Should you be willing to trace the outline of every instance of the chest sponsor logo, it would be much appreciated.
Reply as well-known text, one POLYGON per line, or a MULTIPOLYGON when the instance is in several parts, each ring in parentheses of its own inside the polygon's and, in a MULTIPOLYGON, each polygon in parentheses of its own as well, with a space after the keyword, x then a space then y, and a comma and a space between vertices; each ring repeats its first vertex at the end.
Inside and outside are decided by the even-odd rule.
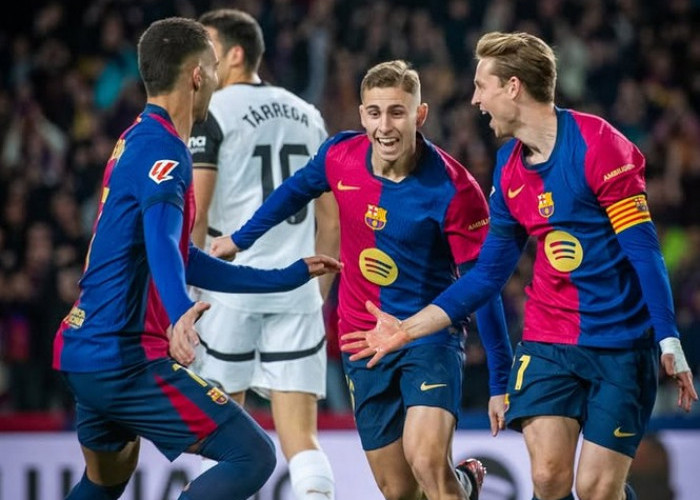
POLYGON ((348 185, 344 184, 342 180, 339 180, 337 184, 337 189, 340 191, 347 191, 360 190, 360 186, 348 185))
POLYGON ((512 199, 518 196, 524 188, 525 186, 524 184, 519 187, 515 189, 508 188, 507 195, 509 199, 512 199))
POLYGON ((573 271, 579 267, 583 258, 583 251, 582 246, 577 238, 567 232, 558 230, 548 233, 545 238, 544 247, 545 254, 551 266, 558 271, 567 273, 573 271))
POLYGON ((392 284, 398 278, 398 269, 394 260, 384 252, 376 248, 368 248, 361 252, 359 258, 359 267, 363 277, 372 283, 381 286, 387 286, 392 284))
POLYGON ((173 179, 173 178, 170 174, 177 166, 179 162, 172 160, 159 160, 154 163, 149 172, 149 176, 155 183, 159 184, 165 181, 173 179))
POLYGON ((545 192, 538 195, 538 209, 539 213, 542 217, 549 218, 554 212, 554 204, 552 196, 552 192, 545 192))
POLYGON ((367 210, 364 216, 364 220, 367 226, 374 230, 382 230, 385 226, 387 222, 387 210, 376 205, 368 204, 367 206, 367 210))

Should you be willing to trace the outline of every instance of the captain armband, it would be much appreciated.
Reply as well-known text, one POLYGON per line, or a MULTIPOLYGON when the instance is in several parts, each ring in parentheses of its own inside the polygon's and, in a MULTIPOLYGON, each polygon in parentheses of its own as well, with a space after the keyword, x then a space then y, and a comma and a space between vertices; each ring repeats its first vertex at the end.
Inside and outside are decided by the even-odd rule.
POLYGON ((613 204, 606 208, 607 214, 611 222, 614 232, 617 234, 633 226, 646 222, 651 222, 651 218, 645 194, 639 194, 624 199, 613 204))

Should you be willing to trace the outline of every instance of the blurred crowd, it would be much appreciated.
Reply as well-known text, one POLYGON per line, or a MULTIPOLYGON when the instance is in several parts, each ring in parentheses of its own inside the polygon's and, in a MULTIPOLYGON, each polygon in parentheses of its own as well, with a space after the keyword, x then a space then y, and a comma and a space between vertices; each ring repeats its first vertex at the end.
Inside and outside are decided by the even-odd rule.
MULTIPOLYGON (((0 19, 0 411, 67 410, 73 404, 50 365, 53 333, 78 294, 77 283, 93 225, 102 170, 117 137, 141 110, 145 100, 137 69, 136 40, 151 21, 173 15, 195 17, 212 7, 238 7, 254 15, 263 27, 267 48, 261 75, 269 82, 286 87, 320 107, 330 133, 358 128, 359 83, 368 66, 383 60, 403 58, 413 63, 422 76, 423 99, 431 106, 424 134, 466 164, 488 194, 496 144, 486 122, 471 105, 474 43, 482 32, 494 30, 524 30, 541 36, 555 47, 559 60, 558 105, 601 114, 634 141, 647 156, 648 197, 672 281, 679 326, 687 357, 697 376, 700 365, 700 30, 700 2, 693 0, 448 0, 442 2, 365 0, 74 0, 70 2, 36 0, 15 6, 18 14, 0 19)), ((466 409, 484 410, 488 399, 486 358, 476 330, 468 337, 463 404, 466 409)), ((530 278, 530 250, 503 292, 513 342, 519 339, 524 299, 523 288, 530 278)), ((329 329, 329 398, 323 404, 331 411, 348 411, 332 324, 334 313, 331 300, 326 307, 329 329)), ((662 375, 656 415, 674 414, 675 386, 662 375)))

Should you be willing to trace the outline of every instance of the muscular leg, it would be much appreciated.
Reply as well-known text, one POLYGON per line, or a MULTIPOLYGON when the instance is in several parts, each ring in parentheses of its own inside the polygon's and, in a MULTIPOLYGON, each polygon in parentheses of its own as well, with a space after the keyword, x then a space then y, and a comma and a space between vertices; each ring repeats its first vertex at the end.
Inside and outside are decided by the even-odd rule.
POLYGON ((555 416, 540 416, 524 420, 523 432, 531 463, 531 473, 535 496, 541 500, 556 500, 564 498, 571 494, 573 483, 573 470, 576 450, 580 428, 579 423, 574 419, 555 416))
POLYGON ((408 409, 403 434, 403 443, 406 459, 425 496, 431 500, 467 500, 467 493, 457 479, 452 461, 452 443, 456 421, 453 415, 445 409, 425 406, 413 406, 408 409))
POLYGON ((578 465, 576 481, 576 493, 581 500, 624 500, 626 496, 624 492, 626 479, 633 459, 626 455, 601 446, 592 442, 584 440, 582 447, 578 465))
POLYGON ((272 391, 270 395, 272 414, 282 450, 289 464, 291 482, 297 498, 301 500, 310 499, 334 499, 334 481, 332 471, 327 458, 321 449, 317 437, 317 397, 312 393, 272 391))
POLYGON ((390 500, 419 500, 422 494, 419 486, 405 457, 402 438, 384 447, 366 452, 367 459, 374 476, 375 480, 385 499, 390 500))

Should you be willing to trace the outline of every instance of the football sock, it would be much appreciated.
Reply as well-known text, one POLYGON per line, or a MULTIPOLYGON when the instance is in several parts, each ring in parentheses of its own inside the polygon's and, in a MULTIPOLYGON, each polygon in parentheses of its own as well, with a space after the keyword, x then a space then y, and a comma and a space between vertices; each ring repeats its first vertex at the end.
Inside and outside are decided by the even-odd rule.
POLYGON ((112 486, 102 486, 92 482, 88 478, 85 471, 80 482, 72 489, 65 500, 117 500, 121 496, 125 489, 128 482, 112 486))
POLYGON ((455 468, 455 472, 459 481, 465 490, 468 498, 470 498, 473 490, 473 486, 471 480, 467 474, 463 471, 455 468))
POLYGON ((289 466, 290 478, 293 491, 297 500, 334 500, 335 496, 334 487, 334 479, 332 470, 327 457, 324 452, 320 450, 313 449, 302 451, 294 455, 289 462, 289 466))
POLYGON ((626 495, 626 500, 637 500, 637 496, 634 490, 629 483, 626 483, 625 486, 624 490, 626 495))
POLYGON ((272 473, 276 464, 275 449, 271 440, 265 433, 242 409, 237 417, 229 420, 223 424, 204 441, 199 453, 205 457, 219 462, 196 478, 187 486, 178 500, 245 500, 260 489, 272 473))

